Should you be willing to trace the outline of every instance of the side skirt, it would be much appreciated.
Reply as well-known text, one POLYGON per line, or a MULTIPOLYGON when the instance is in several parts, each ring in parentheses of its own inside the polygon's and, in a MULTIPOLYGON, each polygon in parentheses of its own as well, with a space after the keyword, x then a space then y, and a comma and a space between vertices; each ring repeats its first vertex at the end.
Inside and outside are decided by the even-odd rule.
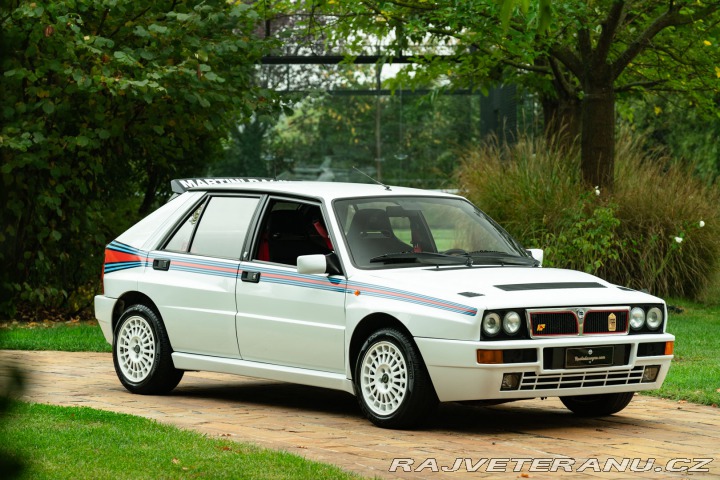
POLYGON ((267 379, 344 391, 355 395, 352 382, 343 375, 294 367, 281 366, 235 359, 215 357, 193 354, 173 352, 172 357, 175 367, 182 370, 205 371, 240 375, 267 379))

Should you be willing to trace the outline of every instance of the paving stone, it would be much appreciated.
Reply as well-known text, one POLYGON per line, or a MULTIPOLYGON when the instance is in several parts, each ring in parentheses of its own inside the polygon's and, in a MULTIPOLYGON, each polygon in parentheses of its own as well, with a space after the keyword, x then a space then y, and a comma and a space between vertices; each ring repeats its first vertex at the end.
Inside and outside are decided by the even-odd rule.
MULTIPOLYGON (((230 375, 202 372, 188 372, 178 387, 168 396, 133 396, 122 387, 116 377, 111 356, 101 353, 0 351, 0 366, 12 363, 22 366, 30 380, 22 398, 29 401, 69 406, 83 406, 142 416, 221 438, 289 451, 310 459, 327 462, 370 477, 405 479, 518 478, 544 479, 549 478, 602 479, 639 478, 700 479, 720 478, 720 411, 716 408, 638 396, 620 414, 600 419, 579 418, 567 411, 557 399, 520 401, 493 407, 477 407, 454 404, 441 405, 436 416, 422 430, 396 431, 377 428, 363 417, 353 396, 343 392, 230 375), (655 458, 655 466, 663 467, 674 458, 715 458, 705 473, 653 471, 635 473, 599 472, 590 467, 582 471, 528 472, 527 465, 522 471, 497 473, 484 471, 469 472, 463 467, 458 472, 425 470, 409 472, 389 472, 393 458, 411 458, 415 467, 428 459, 435 459, 438 467, 451 467, 457 458, 468 459, 471 465, 483 459, 574 459, 576 468, 596 457, 602 467, 609 458, 620 462, 624 457, 642 459, 641 466, 649 458, 655 458)), ((0 369, 0 385, 8 377, 0 369)))

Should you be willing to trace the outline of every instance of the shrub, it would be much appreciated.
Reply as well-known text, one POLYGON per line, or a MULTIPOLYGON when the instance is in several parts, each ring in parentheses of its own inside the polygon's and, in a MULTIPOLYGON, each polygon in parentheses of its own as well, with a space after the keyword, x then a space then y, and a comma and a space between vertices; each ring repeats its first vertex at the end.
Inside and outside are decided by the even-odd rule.
POLYGON ((457 173, 461 191, 527 246, 545 248, 545 266, 577 269, 598 275, 614 283, 666 296, 698 297, 712 282, 718 269, 720 249, 720 190, 693 175, 693 166, 683 165, 658 152, 648 152, 643 146, 643 138, 621 132, 616 149, 615 191, 611 193, 584 186, 580 180, 579 153, 543 139, 522 138, 514 145, 502 146, 492 139, 475 150, 464 152, 462 163, 457 173))

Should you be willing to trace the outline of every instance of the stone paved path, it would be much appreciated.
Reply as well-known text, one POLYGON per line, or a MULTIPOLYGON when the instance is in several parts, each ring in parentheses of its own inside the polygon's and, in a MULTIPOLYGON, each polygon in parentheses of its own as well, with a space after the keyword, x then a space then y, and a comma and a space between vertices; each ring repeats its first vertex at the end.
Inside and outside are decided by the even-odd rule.
MULTIPOLYGON (((568 412, 557 399, 521 401, 494 407, 474 407, 454 404, 442 405, 436 418, 423 431, 395 431, 376 428, 361 416, 354 397, 342 392, 214 373, 187 373, 178 387, 169 396, 142 396, 129 394, 116 379, 110 354, 85 353, 0 351, 0 366, 16 363, 24 367, 31 383, 23 398, 29 401, 69 406, 83 406, 137 415, 207 434, 292 452, 310 459, 331 463, 369 477, 438 480, 468 478, 680 478, 691 479, 720 478, 720 409, 639 396, 620 414, 602 419, 581 419, 568 412), (507 459, 535 459, 540 469, 549 470, 551 459, 559 459, 557 473, 528 472, 529 462, 522 471, 512 472, 518 463, 496 464, 504 473, 487 472, 487 463, 474 472, 469 472, 464 462, 458 472, 434 471, 434 460, 439 469, 452 466, 456 458, 469 458, 473 464, 484 458, 507 459), (623 458, 636 459, 637 468, 647 467, 648 459, 655 459, 650 471, 639 473, 600 472, 609 457, 621 463, 623 458), (710 471, 697 473, 668 471, 667 462, 676 459, 714 458, 705 468, 710 471), (411 458, 415 469, 428 459, 422 471, 389 471, 393 458, 411 458), (572 464, 575 471, 565 473, 564 466, 572 464)), ((668 466, 678 469, 693 464, 679 461, 668 466)))

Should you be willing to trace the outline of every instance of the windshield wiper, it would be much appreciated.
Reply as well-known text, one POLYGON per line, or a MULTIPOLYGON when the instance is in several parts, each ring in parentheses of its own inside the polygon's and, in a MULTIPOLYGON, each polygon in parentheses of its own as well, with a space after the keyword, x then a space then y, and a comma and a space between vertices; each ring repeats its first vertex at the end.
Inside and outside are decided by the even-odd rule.
POLYGON ((539 262, 535 259, 531 257, 525 257, 506 252, 481 250, 467 253, 473 258, 473 264, 489 264, 499 263, 503 265, 527 265, 538 266, 539 262))
POLYGON ((473 265, 491 265, 495 264, 506 265, 525 265, 538 266, 539 262, 533 258, 519 256, 511 253, 496 251, 479 251, 465 252, 458 249, 451 254, 447 253, 425 252, 403 252, 389 253, 374 257, 370 259, 370 263, 383 263, 387 264, 398 263, 418 263, 438 266, 445 265, 466 265, 470 267, 473 265))
POLYGON ((472 258, 465 255, 462 256, 431 252, 398 252, 396 253, 389 253, 374 257, 370 259, 370 263, 418 263, 434 265, 460 265, 464 264, 468 265, 472 265, 472 258))

